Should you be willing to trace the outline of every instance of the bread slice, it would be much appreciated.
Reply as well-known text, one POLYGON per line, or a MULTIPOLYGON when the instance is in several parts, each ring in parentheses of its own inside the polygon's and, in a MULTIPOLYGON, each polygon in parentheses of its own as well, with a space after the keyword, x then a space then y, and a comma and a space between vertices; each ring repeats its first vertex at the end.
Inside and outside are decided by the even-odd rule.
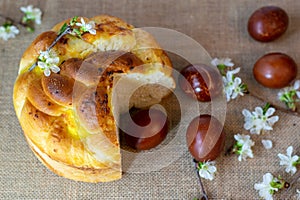
POLYGON ((68 23, 70 19, 64 21, 54 26, 52 30, 40 34, 32 43, 24 53, 20 61, 19 74, 15 82, 13 98, 15 110, 29 145, 35 154, 47 167, 60 176, 79 181, 90 182, 105 182, 120 179, 122 173, 120 147, 118 137, 118 119, 121 112, 126 112, 132 107, 143 108, 158 103, 175 88, 175 83, 172 77, 172 65, 167 55, 159 46, 150 34, 140 29, 136 29, 118 18, 106 15, 90 18, 83 18, 86 22, 95 21, 96 34, 84 33, 81 38, 68 34, 62 37, 52 49, 59 57, 60 73, 52 73, 47 77, 40 68, 36 66, 32 71, 28 70, 36 61, 41 51, 45 51, 57 37, 60 29, 64 23, 68 23))

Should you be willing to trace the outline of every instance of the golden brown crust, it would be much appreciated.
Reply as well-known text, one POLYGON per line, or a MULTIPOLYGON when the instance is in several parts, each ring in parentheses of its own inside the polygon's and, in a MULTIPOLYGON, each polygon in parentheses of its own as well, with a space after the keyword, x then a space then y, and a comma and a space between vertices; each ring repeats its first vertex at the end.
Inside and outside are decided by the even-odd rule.
POLYGON ((154 84, 143 88, 156 88, 161 91, 156 98, 142 99, 139 103, 139 92, 135 95, 134 102, 129 102, 130 106, 137 105, 141 107, 157 103, 175 87, 171 74, 171 62, 166 54, 155 41, 150 34, 137 29, 118 18, 106 15, 83 19, 87 22, 91 20, 95 21, 96 36, 85 32, 81 38, 70 35, 64 35, 52 49, 59 58, 60 73, 51 73, 49 77, 44 76, 43 72, 38 66, 31 72, 27 71, 37 59, 41 51, 46 50, 56 38, 60 29, 64 23, 68 23, 70 19, 64 21, 54 26, 52 30, 40 34, 32 43, 23 54, 20 64, 19 75, 15 83, 13 99, 16 113, 28 142, 36 156, 47 166, 57 174, 74 180, 90 182, 102 182, 115 180, 121 178, 121 158, 118 137, 118 131, 115 120, 117 113, 117 107, 126 108, 113 102, 114 85, 116 80, 123 76, 136 82, 154 84), (167 81, 164 85, 168 90, 156 85, 162 81, 167 81), (161 79, 150 81, 154 76, 163 74, 161 79), (139 77, 135 81, 134 77, 139 77))
POLYGON ((52 116, 59 116, 64 112, 66 111, 66 108, 57 104, 56 102, 52 100, 44 93, 43 88, 41 83, 41 79, 37 79, 29 83, 27 95, 28 100, 32 103, 33 106, 42 112, 52 116))
POLYGON ((32 43, 25 51, 21 60, 20 63, 19 73, 20 73, 27 69, 35 62, 36 62, 38 56, 41 50, 42 51, 43 51, 47 49, 55 39, 57 36, 56 32, 52 31, 46 31, 48 32, 44 32, 37 37, 32 43))
POLYGON ((44 93, 54 101, 58 104, 62 105, 66 107, 72 107, 72 99, 74 83, 74 79, 58 74, 53 73, 49 76, 42 76, 41 80, 44 93))

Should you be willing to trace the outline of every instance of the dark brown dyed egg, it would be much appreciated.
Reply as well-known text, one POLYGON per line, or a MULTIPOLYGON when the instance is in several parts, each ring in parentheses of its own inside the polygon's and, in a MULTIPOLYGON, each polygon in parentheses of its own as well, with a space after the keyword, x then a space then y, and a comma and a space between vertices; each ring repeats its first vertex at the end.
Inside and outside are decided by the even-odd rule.
POLYGON ((265 55, 258 59, 254 66, 253 70, 253 74, 256 80, 262 85, 266 87, 273 88, 282 88, 287 86, 296 78, 297 72, 297 66, 294 60, 289 56, 285 54, 281 53, 270 53, 265 55))
POLYGON ((129 123, 126 129, 127 130, 123 130, 126 144, 131 147, 138 150, 148 150, 155 147, 161 143, 166 137, 168 132, 168 122, 167 117, 162 111, 155 109, 151 109, 150 112, 147 108, 147 110, 141 110, 136 113, 132 116, 132 119, 135 124, 134 126, 129 123))
POLYGON ((203 64, 197 64, 193 65, 189 65, 180 71, 182 76, 179 76, 179 85, 184 92, 189 96, 193 97, 199 101, 204 102, 211 101, 212 98, 216 97, 220 94, 222 93, 222 80, 221 76, 218 71, 214 68, 203 64))
POLYGON ((195 160, 200 162, 209 161, 215 160, 220 154, 223 151, 225 138, 225 132, 223 131, 223 127, 221 123, 214 117, 206 114, 207 115, 201 115, 193 119, 189 125, 187 129, 186 136, 188 148, 191 154, 195 160))
POLYGON ((262 42, 269 42, 274 40, 278 38, 285 33, 288 27, 289 22, 289 18, 286 12, 281 8, 274 6, 265 6, 255 11, 250 17, 248 21, 248 31, 251 36, 256 40, 262 42))

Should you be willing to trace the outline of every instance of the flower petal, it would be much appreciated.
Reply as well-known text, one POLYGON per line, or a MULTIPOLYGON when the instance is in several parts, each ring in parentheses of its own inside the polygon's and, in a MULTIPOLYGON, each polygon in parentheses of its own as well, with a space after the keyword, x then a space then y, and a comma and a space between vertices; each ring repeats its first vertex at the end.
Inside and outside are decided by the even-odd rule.
POLYGON ((280 165, 285 165, 289 163, 289 157, 286 156, 286 155, 279 153, 278 156, 280 159, 280 165))
POLYGON ((293 150, 293 146, 289 146, 286 151, 287 155, 287 156, 291 157, 292 155, 293 150))
POLYGON ((234 65, 234 63, 230 61, 232 60, 229 58, 225 58, 224 61, 224 65, 228 67, 233 67, 234 65))
POLYGON ((261 131, 261 129, 257 128, 251 128, 250 131, 251 134, 255 134, 260 135, 261 131))
POLYGON ((273 146, 273 144, 271 140, 263 140, 261 141, 265 149, 271 149, 273 146))
POLYGON ((299 156, 295 155, 291 158, 292 163, 293 162, 297 162, 299 160, 299 156))
POLYGON ((268 117, 274 114, 275 110, 272 106, 271 108, 270 108, 266 111, 265 116, 268 117))
POLYGON ((236 68, 236 69, 229 71, 230 73, 235 74, 239 73, 240 72, 240 68, 236 68))
POLYGON ((260 190, 264 188, 265 186, 265 185, 260 183, 256 183, 254 186, 255 191, 256 190, 260 190))
POLYGON ((243 157, 241 153, 238 157, 238 161, 240 161, 240 163, 243 159, 243 157))
POLYGON ((212 180, 212 177, 210 173, 206 170, 201 169, 200 171, 199 169, 199 174, 202 178, 212 180))
POLYGON ((299 98, 300 100, 300 92, 298 91, 296 91, 297 98, 299 98))
POLYGON ((235 136, 234 134, 234 138, 236 141, 240 141, 242 137, 240 134, 236 134, 235 136))
POLYGON ((263 114, 263 109, 261 107, 257 107, 255 108, 255 112, 258 116, 262 116, 263 114))
POLYGON ((243 108, 242 113, 245 117, 252 117, 252 115, 250 111, 246 109, 244 109, 243 108))
POLYGON ((50 77, 51 72, 49 68, 46 68, 44 71, 44 75, 48 77, 49 75, 50 77))
POLYGON ((96 30, 95 29, 91 29, 90 31, 89 29, 89 33, 95 35, 96 34, 96 30))
POLYGON ((54 65, 53 64, 50 68, 52 72, 57 73, 61 70, 60 69, 58 66, 54 65))
POLYGON ((47 65, 43 62, 38 61, 37 65, 42 69, 46 69, 47 67, 47 65))
POLYGON ((266 173, 263 177, 263 182, 266 183, 270 183, 272 181, 273 177, 274 176, 270 173, 266 173))
POLYGON ((232 99, 236 99, 237 98, 239 93, 235 92, 233 92, 231 97, 232 99))
POLYGON ((240 85, 242 81, 241 78, 237 77, 235 77, 234 82, 233 80, 235 87, 236 85, 236 87, 240 85))
POLYGON ((274 116, 272 117, 267 119, 267 122, 270 123, 268 124, 272 126, 273 125, 279 120, 279 116, 274 116))
POLYGON ((209 172, 211 173, 215 173, 217 170, 218 169, 214 166, 210 166, 208 169, 209 172))
POLYGON ((212 65, 216 67, 217 67, 218 63, 219 63, 219 59, 218 58, 214 58, 211 62, 212 65))
POLYGON ((300 80, 299 80, 295 81, 295 82, 293 86, 294 89, 297 90, 300 88, 300 80))
POLYGON ((81 16, 81 21, 82 25, 85 25, 86 24, 83 18, 81 16))
POLYGON ((244 129, 246 130, 250 130, 253 126, 253 123, 249 122, 246 122, 244 125, 244 129))
POLYGON ((268 131, 273 130, 272 126, 268 125, 269 124, 265 124, 263 127, 263 131, 264 130, 268 131))

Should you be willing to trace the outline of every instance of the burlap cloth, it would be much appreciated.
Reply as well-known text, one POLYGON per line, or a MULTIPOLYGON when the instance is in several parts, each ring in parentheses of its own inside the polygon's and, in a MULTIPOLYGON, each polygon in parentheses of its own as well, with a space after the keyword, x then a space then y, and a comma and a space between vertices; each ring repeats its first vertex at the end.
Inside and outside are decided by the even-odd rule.
MULTIPOLYGON (((230 0, 198 1, 194 0, 178 1, 173 0, 131 1, 99 1, 95 0, 83 1, 76 0, 68 1, 51 0, 45 1, 22 1, 0 0, 0 13, 8 16, 17 20, 21 18, 19 7, 30 3, 40 7, 44 11, 43 22, 32 35, 23 30, 19 36, 6 42, 0 40, 0 130, 1 137, 0 142, 0 199, 191 199, 198 196, 199 188, 191 157, 187 151, 177 160, 163 169, 149 173, 125 173, 121 180, 108 183, 91 184, 72 181, 55 175, 40 163, 28 147, 17 119, 15 115, 12 100, 12 92, 15 79, 17 75, 19 61, 24 50, 38 34, 50 28, 55 24, 63 19, 78 15, 90 17, 100 14, 106 13, 117 16, 138 27, 152 26, 173 29, 188 35, 203 45, 212 57, 230 57, 241 69, 240 77, 248 84, 250 92, 263 100, 247 95, 229 103, 227 107, 225 130, 227 134, 226 143, 226 149, 233 143, 233 135, 237 133, 250 134, 243 127, 243 117, 241 113, 243 108, 252 109, 257 106, 263 106, 266 101, 270 101, 278 106, 282 106, 276 99, 276 91, 266 89, 258 85, 252 76, 251 70, 254 63, 258 58, 267 52, 278 51, 289 54, 300 64, 300 51, 299 47, 300 29, 300 1, 293 0, 283 1, 244 1, 230 0), (246 26, 249 15, 258 7, 269 4, 278 5, 285 9, 290 17, 290 26, 285 35, 276 41, 269 43, 259 43, 253 40, 248 36, 246 26)), ((245 162, 239 162, 236 155, 228 156, 221 155, 217 160, 218 173, 213 181, 203 181, 210 199, 259 199, 258 193, 254 189, 253 184, 262 181, 262 176, 267 172, 290 179, 290 175, 286 174, 283 167, 279 166, 278 152, 283 153, 289 145, 293 145, 295 153, 300 154, 300 122, 298 116, 278 110, 276 114, 281 118, 271 133, 252 137, 256 144, 254 148, 254 159, 249 159, 245 162), (272 150, 265 150, 261 144, 261 139, 272 139, 274 146, 272 150)), ((284 197, 279 194, 274 197, 280 199, 284 197)), ((300 188, 299 184, 294 188, 300 188)), ((293 198, 289 195, 287 199, 293 198)))

